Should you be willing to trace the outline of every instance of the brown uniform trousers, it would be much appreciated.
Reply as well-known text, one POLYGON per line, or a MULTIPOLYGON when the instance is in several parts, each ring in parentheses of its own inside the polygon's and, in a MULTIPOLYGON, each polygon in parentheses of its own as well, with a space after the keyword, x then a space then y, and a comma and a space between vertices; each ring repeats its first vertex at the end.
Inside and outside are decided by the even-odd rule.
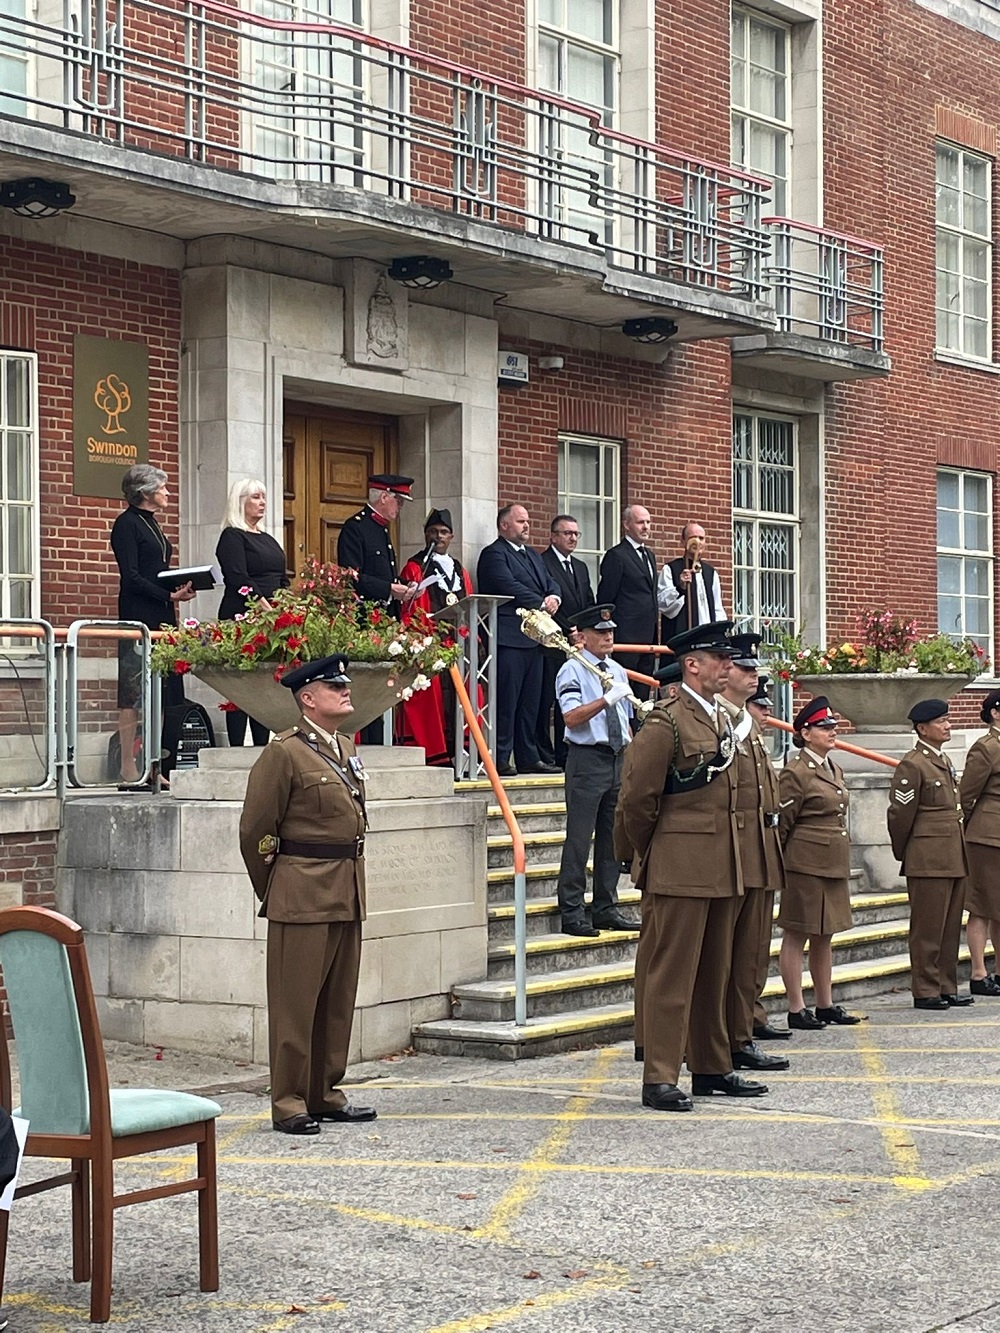
MULTIPOLYGON (((966 892, 966 906, 971 914, 993 921, 1000 919, 1000 733, 996 727, 992 728, 975 742, 968 751, 960 785, 960 797, 964 818, 966 848, 970 866, 970 876, 966 892)), ((994 947, 1000 964, 1000 941, 994 940, 994 947)))
POLYGON ((724 1013, 734 924, 742 888, 736 845, 736 783, 732 765, 717 774, 705 787, 664 795, 664 788, 674 760, 681 776, 691 774, 719 753, 720 733, 704 708, 684 690, 678 699, 655 705, 625 755, 620 801, 623 832, 640 859, 637 882, 644 893, 643 924, 636 960, 637 994, 642 1007, 640 1029, 644 1051, 644 1083, 676 1083, 685 1051, 689 1068, 696 1073, 728 1073, 733 1069, 724 1013))
POLYGON ((339 759, 304 717, 298 726, 273 738, 251 770, 240 828, 241 852, 268 923, 267 978, 272 1115, 276 1122, 300 1113, 336 1110, 347 1102, 338 1085, 346 1070, 360 962, 361 924, 365 915, 364 858, 344 855, 328 859, 279 853, 268 864, 269 839, 342 846, 362 845, 365 827, 363 784, 352 775, 347 763, 356 751, 352 740, 338 735, 339 759))
POLYGON ((766 1023, 767 1017, 759 1000, 769 969, 775 893, 784 883, 783 860, 776 822, 779 804, 778 778, 756 721, 749 734, 739 745, 736 762, 737 794, 737 839, 745 893, 739 903, 734 930, 730 976, 726 997, 726 1017, 731 1051, 736 1051, 752 1039, 754 1025, 766 1023))
POLYGON ((920 742, 896 767, 890 787, 887 821, 894 854, 901 862, 910 902, 909 944, 912 994, 916 998, 930 998, 957 992, 958 955, 968 867, 956 775, 948 758, 920 742))

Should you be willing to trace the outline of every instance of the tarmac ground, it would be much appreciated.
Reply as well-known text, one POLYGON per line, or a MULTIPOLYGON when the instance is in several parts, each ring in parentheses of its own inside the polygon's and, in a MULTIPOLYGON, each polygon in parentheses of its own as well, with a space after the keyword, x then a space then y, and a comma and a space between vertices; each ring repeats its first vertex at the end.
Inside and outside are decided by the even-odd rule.
MULTIPOLYGON (((377 1122, 326 1126, 316 1138, 292 1138, 272 1132, 265 1070, 192 1055, 109 1046, 112 1086, 167 1086, 205 1092, 218 1100, 221 1290, 198 1292, 196 1206, 188 1195, 117 1211, 112 1327, 124 1333, 185 1329, 227 1332, 475 1333, 498 1328, 514 1333, 660 1331, 807 1333, 994 1333, 1000 1313, 997 1183, 1000 1176, 1000 1000, 939 1014, 912 1010, 908 994, 868 1001, 869 1021, 766 1045, 767 1052, 789 1054, 792 1068, 769 1076, 770 1095, 750 1101, 699 1099, 690 1115, 646 1111, 639 1104, 641 1073, 625 1044, 509 1064, 406 1054, 349 1070, 352 1101, 377 1107, 377 1122)), ((56 1333, 88 1324, 89 1287, 71 1282, 68 1190, 20 1200, 12 1211, 4 1308, 13 1333, 56 1333)), ((143 1188, 194 1167, 181 1151, 118 1164, 118 1189, 143 1188)), ((27 1159, 22 1181, 47 1174, 48 1163, 27 1159)))

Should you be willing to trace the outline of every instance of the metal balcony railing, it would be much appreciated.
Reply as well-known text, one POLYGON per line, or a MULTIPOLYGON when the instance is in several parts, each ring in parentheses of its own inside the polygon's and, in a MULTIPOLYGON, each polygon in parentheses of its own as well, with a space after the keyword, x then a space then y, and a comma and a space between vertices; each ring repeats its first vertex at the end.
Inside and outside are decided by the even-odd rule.
POLYGON ((162 3, 152 0, 67 0, 61 25, 43 21, 48 0, 42 0, 37 20, 19 17, 0 4, 0 55, 27 71, 21 89, 0 89, 0 116, 21 118, 250 177, 339 186, 454 214, 532 237, 601 253, 609 266, 754 301, 767 297, 762 265, 769 250, 760 215, 770 187, 765 180, 616 132, 591 108, 335 24, 286 21, 246 12, 215 0, 162 3))
POLYGON ((883 352, 883 248, 867 241, 784 218, 764 218, 773 245, 764 273, 772 288, 778 317, 778 332, 796 333, 875 352, 883 352))

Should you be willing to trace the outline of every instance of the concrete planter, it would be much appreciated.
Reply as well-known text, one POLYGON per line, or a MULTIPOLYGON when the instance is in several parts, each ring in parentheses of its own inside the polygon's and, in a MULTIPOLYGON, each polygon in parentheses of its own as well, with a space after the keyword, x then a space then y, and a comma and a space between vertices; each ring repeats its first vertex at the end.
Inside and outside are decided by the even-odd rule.
POLYGON ((962 674, 925 674, 853 673, 845 674, 831 674, 795 676, 795 684, 813 695, 825 695, 834 710, 850 720, 859 732, 911 732, 913 727, 907 719, 907 712, 920 700, 928 698, 948 699, 967 685, 970 678, 962 674))
MULTIPOLYGON (((284 730, 296 724, 300 714, 291 691, 273 679, 273 664, 249 671, 201 667, 191 673, 275 733, 284 730)), ((402 690, 413 682, 418 672, 413 668, 400 669, 388 662, 364 663, 350 663, 351 693, 354 712, 350 726, 358 731, 399 702, 402 690)))

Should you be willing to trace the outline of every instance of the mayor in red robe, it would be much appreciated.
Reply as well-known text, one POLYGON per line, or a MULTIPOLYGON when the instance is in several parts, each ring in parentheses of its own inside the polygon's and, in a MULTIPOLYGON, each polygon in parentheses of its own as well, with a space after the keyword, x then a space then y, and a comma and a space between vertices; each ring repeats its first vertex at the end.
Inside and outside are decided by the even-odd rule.
MULTIPOLYGON (((433 579, 402 611, 402 621, 407 623, 416 607, 430 614, 439 611, 448 604, 449 594, 459 598, 472 594, 473 588, 469 573, 448 551, 454 535, 450 510, 432 509, 424 524, 425 549, 410 558, 400 573, 400 581, 421 583, 433 579)), ((424 747, 427 765, 446 766, 453 762, 455 751, 455 719, 456 697, 450 674, 443 671, 434 677, 429 688, 414 694, 397 712, 400 744, 424 747)))

